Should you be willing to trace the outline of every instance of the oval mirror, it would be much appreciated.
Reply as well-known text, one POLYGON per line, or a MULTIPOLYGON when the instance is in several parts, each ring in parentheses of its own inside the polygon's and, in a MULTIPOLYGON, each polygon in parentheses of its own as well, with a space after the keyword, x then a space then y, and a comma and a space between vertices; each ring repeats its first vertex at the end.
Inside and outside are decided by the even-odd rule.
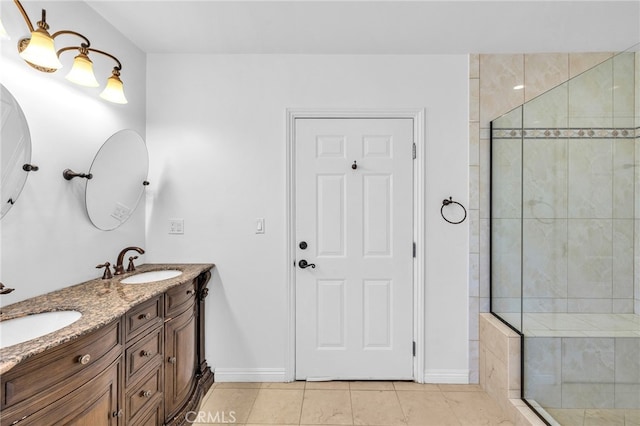
POLYGON ((125 222, 135 210, 144 192, 144 186, 148 172, 148 153, 145 142, 139 134, 132 130, 122 130, 112 135, 102 146, 96 155, 90 169, 91 179, 87 181, 86 190, 86 206, 89 217, 94 226, 102 230, 113 230, 125 222))
POLYGON ((28 125, 24 114, 17 101, 5 87, 0 84, 1 89, 0 98, 0 171, 0 199, 2 203, 0 210, 0 219, 11 209, 23 189, 28 173, 24 166, 29 164, 31 159, 31 140, 28 125))

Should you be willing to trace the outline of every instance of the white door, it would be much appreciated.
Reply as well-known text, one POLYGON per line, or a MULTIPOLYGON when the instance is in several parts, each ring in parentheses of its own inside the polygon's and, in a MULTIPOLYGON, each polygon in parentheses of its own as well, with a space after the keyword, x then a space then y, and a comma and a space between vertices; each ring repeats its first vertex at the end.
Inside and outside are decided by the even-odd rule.
POLYGON ((413 379, 413 374, 413 150, 413 119, 327 119, 299 118, 295 120, 296 204, 296 379, 413 379), (312 265, 305 268, 303 260, 312 265))

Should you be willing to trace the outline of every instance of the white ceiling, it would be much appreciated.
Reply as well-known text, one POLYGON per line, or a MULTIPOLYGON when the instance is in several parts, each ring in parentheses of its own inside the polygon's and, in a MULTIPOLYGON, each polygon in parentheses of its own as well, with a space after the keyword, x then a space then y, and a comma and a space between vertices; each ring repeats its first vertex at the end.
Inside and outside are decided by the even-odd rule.
POLYGON ((177 0, 169 1, 147 0, 140 1, 86 0, 88 4, 146 53, 170 53, 341 54, 438 54, 595 51, 620 51, 640 42, 640 0, 628 1, 432 1, 428 0, 348 1, 325 0, 321 1, 294 0, 286 1, 203 0, 199 1, 177 0))

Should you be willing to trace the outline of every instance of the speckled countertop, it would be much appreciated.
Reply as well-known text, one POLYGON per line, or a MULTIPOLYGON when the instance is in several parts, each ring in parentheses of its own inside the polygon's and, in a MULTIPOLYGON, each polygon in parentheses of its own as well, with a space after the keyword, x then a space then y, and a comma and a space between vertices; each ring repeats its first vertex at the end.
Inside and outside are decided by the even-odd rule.
POLYGON ((105 280, 99 278, 15 303, 1 308, 0 321, 32 314, 51 311, 74 310, 79 311, 82 315, 77 321, 59 330, 28 341, 0 349, 0 374, 5 373, 20 362, 39 353, 93 331, 125 314, 130 308, 155 296, 163 293, 168 289, 193 279, 203 272, 212 268, 214 264, 145 264, 137 267, 135 272, 127 273, 105 280), (151 283, 137 284, 120 284, 123 279, 139 272, 175 269, 181 270, 182 274, 177 277, 151 283))

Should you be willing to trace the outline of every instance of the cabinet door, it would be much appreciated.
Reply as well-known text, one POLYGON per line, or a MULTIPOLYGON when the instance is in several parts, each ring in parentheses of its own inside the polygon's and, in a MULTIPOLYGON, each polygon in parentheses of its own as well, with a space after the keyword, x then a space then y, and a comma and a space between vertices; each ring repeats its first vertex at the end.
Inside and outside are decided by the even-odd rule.
POLYGON ((117 426, 123 423, 120 409, 121 369, 121 358, 114 363, 90 381, 73 392, 34 414, 24 419, 19 425, 34 425, 38 426, 51 425, 96 426, 117 426))
POLYGON ((189 397, 193 386, 196 369, 196 328, 195 305, 188 309, 165 324, 165 418, 170 419, 189 397))

